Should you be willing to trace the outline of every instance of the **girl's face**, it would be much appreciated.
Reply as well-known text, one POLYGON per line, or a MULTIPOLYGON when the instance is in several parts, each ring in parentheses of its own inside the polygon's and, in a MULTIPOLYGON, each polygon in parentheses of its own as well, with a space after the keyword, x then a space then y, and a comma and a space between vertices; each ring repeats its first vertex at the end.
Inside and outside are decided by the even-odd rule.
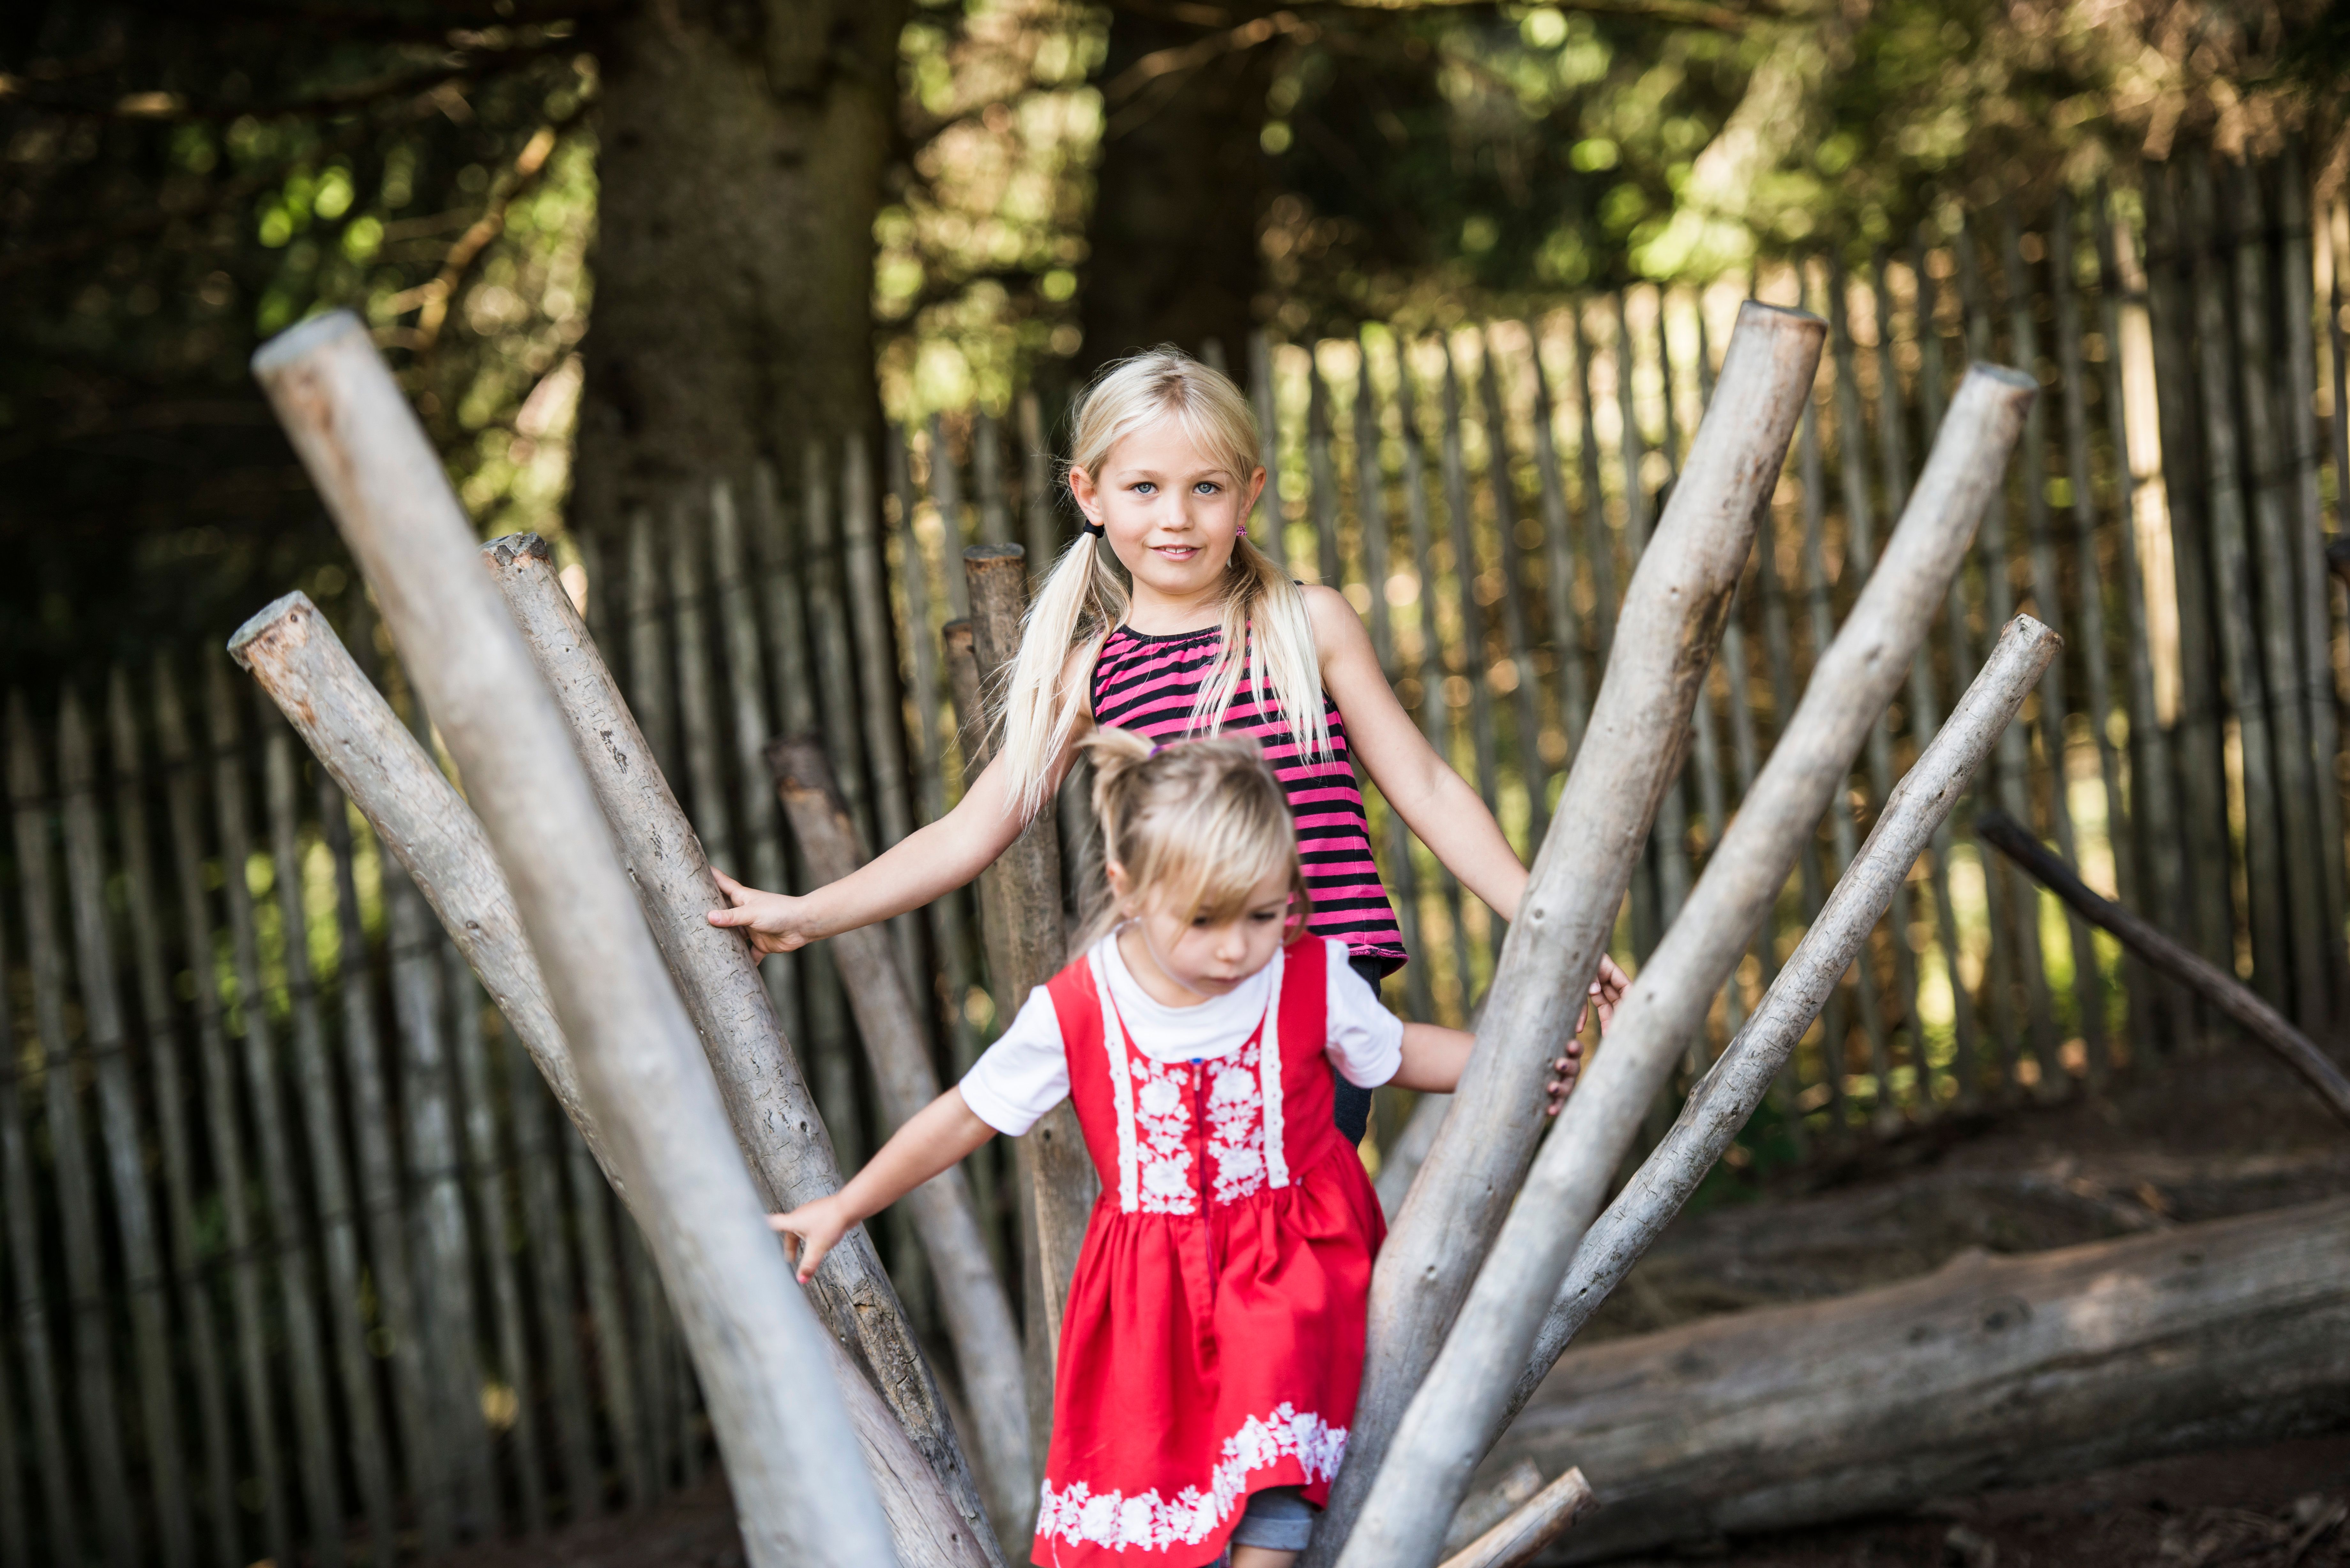
POLYGON ((1292 880, 1287 867, 1271 871, 1252 889, 1238 916, 1213 921, 1192 911, 1167 909, 1160 900, 1133 901, 1123 865, 1112 862, 1106 869, 1112 891, 1144 950, 1141 956, 1124 949, 1131 968, 1139 956, 1177 988, 1202 1001, 1226 994, 1269 964, 1288 933, 1292 880))
POLYGON ((1100 523, 1112 549, 1140 587, 1175 599, 1198 596, 1219 588, 1241 529, 1264 481, 1263 468, 1242 474, 1200 450, 1170 414, 1128 435, 1094 471, 1073 466, 1069 477, 1072 493, 1089 521, 1100 523))

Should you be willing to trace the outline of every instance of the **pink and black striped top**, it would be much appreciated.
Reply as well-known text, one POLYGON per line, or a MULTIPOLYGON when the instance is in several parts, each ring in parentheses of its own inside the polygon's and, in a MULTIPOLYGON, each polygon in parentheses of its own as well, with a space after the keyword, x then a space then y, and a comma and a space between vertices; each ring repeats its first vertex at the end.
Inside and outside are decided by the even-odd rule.
MULTIPOLYGON (((1352 956, 1374 961, 1386 971, 1399 967, 1408 957, 1396 917, 1373 857, 1364 802, 1355 775, 1345 726, 1335 702, 1324 698, 1333 755, 1321 762, 1307 761, 1286 720, 1271 701, 1260 705, 1253 671, 1243 677, 1218 730, 1256 738, 1287 794, 1296 827, 1304 877, 1313 905, 1307 927, 1315 935, 1345 941, 1352 956)), ((1092 699, 1095 722, 1166 742, 1188 733, 1193 706, 1216 659, 1222 628, 1155 636, 1119 627, 1107 636, 1093 672, 1092 699)))

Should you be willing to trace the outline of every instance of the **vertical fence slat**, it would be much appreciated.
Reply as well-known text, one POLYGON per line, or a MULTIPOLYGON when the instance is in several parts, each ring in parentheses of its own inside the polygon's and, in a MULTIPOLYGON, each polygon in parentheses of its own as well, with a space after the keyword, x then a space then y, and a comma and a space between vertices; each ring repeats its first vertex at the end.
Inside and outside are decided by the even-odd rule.
MULTIPOLYGON (((1379 665, 1391 683, 1401 679, 1388 587, 1393 575, 1382 452, 1382 431, 1367 342, 1360 342, 1353 428, 1357 474, 1357 493, 1370 597, 1369 628, 1379 665)), ((1387 870, 1407 951, 1418 961, 1406 965, 1404 976, 1407 1012, 1415 1020, 1429 1022, 1436 1017, 1422 936, 1419 883, 1409 829, 1392 805, 1382 799, 1387 841, 1387 870)), ((1404 369, 1399 354, 1399 374, 1404 369)))
MULTIPOLYGON (((1777 535, 1780 508, 1767 499, 1758 506, 1756 540, 1757 587, 1762 608, 1765 658, 1771 685, 1773 734, 1784 729, 1797 704, 1787 587, 1779 571, 1777 535)), ((1804 1085, 1800 1054, 1792 1054, 1783 1074, 1789 1102, 1788 1130, 1799 1154, 1809 1151, 1808 1090, 1804 1085)), ((1820 872, 1816 829, 1805 838, 1797 861, 1803 920, 1806 928, 1815 919, 1825 897, 1820 872)), ((1832 990, 1821 1021, 1823 1078, 1834 1078, 1826 1042, 1836 1036, 1830 1025, 1840 1018, 1840 992, 1832 990)), ((1766 990, 1780 968, 1774 931, 1762 934, 1762 984, 1766 990)))
POLYGON ((1332 451, 1333 432, 1327 388, 1310 343, 1305 348, 1309 395, 1306 444, 1309 508, 1315 538, 1317 582, 1335 590, 1342 586, 1344 574, 1337 524, 1339 500, 1332 451))
POLYGON ((1513 691, 1518 773, 1528 799, 1527 859, 1538 851, 1548 831, 1550 769, 1543 754, 1540 689, 1523 596, 1523 567, 1528 554, 1518 542, 1518 501, 1508 441, 1508 412, 1502 392, 1492 335, 1489 328, 1482 337, 1480 390, 1485 432, 1504 633, 1517 680, 1513 691))
POLYGON ((263 978, 256 915, 247 874, 254 857, 246 788, 246 760, 233 679, 224 659, 205 659, 210 742, 213 753, 213 794, 248 1101, 259 1146, 271 1249, 275 1254, 286 1346, 286 1369, 295 1417, 297 1467, 314 1554, 330 1568, 343 1560, 344 1512, 312 1278, 309 1216, 296 1180, 292 1148, 286 1127, 279 1064, 263 978))
POLYGON ((628 545, 629 655, 628 669, 632 706, 639 714, 649 750, 666 776, 679 777, 679 757, 671 694, 671 678, 664 616, 663 576, 650 510, 639 507, 630 514, 628 545))
MULTIPOLYGON (((940 414, 933 412, 928 425, 929 479, 932 495, 938 508, 943 532, 950 618, 961 619, 969 618, 967 590, 954 566, 968 541, 959 473, 948 435, 940 414)), ((785 724, 781 732, 796 734, 803 728, 785 724)))
POLYGON ((2251 492, 2250 515, 2261 664, 2268 701, 2276 814, 2288 924, 2282 954, 2289 960, 2293 1013, 2304 1028, 2321 1027, 2326 1016, 2327 963, 2323 888, 2318 858, 2302 848, 2317 842, 2314 787, 2305 718, 2290 531, 2292 472, 2273 379, 2276 350, 2270 331, 2273 281, 2257 169, 2235 164, 2227 182, 2235 188, 2232 275, 2240 373, 2237 382, 2242 420, 2241 460, 2251 492))
POLYGON ((538 1328, 554 1404, 555 1426, 566 1488, 568 1522, 575 1525, 603 1511, 603 1495, 594 1448, 589 1404, 582 1369, 577 1282, 565 1231, 558 1156, 550 1141, 554 1105, 519 1039, 511 1029, 504 1032, 504 1056, 538 1328))
MULTIPOLYGON (((2293 484, 2292 510, 2287 530, 2296 572, 2301 699, 2315 820, 2322 905, 2318 957, 2334 1021, 2350 1010, 2350 950, 2345 946, 2345 920, 2350 920, 2350 872, 2345 872, 2342 801, 2337 770, 2340 739, 2331 644, 2330 587, 2320 494, 2314 357, 2318 347, 2311 316, 2315 295, 2307 192, 2297 145, 2288 140, 2279 167, 2281 252, 2279 265, 2284 350, 2277 359, 2293 484)), ((2337 470, 2336 485, 2350 487, 2350 471, 2337 470)), ((2337 398, 2334 423, 2338 433, 2344 422, 2337 398)))
MULTIPOLYGON (((29 1568, 32 1560, 16 1422, 17 1407, 4 1346, 0 1346, 0 1411, 6 1415, 0 1422, 0 1560, 14 1568, 29 1568)), ((13 1085, 15 1064, 13 1020, 7 1017, 10 1008, 0 1006, 0 1076, 9 1080, 8 1091, 0 1097, 0 1115, 12 1116, 16 1109, 13 1085)), ((5 950, 0 950, 0 972, 5 972, 5 950)), ((6 1194, 5 1184, 0 1184, 0 1197, 6 1194)))
POLYGON ((704 532, 698 497, 681 500, 673 514, 669 543, 677 690, 677 719, 691 804, 691 821, 711 864, 731 867, 742 866, 733 832, 734 815, 727 796, 717 732, 715 679, 712 667, 712 646, 703 559, 704 532))
POLYGON ((671 1445, 675 1430, 671 1359, 668 1352, 665 1299, 649 1243, 635 1220, 623 1205, 615 1237, 622 1253, 621 1272, 627 1293, 632 1361, 638 1372, 641 1429, 637 1439, 644 1460, 646 1502, 657 1501, 670 1483, 671 1445))
MULTIPOLYGON (((1011 522, 1002 458, 1001 432, 994 418, 983 409, 973 410, 972 430, 973 478, 982 544, 1012 544, 1011 522)), ((844 483, 855 483, 845 476, 844 483)))
POLYGON ((47 785, 40 747, 21 693, 11 693, 9 704, 9 784, 36 1029, 43 1062, 44 1109, 67 1267, 68 1333, 83 1459, 88 1469, 99 1534, 110 1562, 127 1568, 138 1560, 137 1538, 117 1417, 96 1208, 66 1012, 66 960, 56 925, 56 898, 47 785))
POLYGON ((138 1389, 154 1511, 154 1542, 160 1560, 177 1568, 192 1561, 193 1543, 166 1309, 166 1287, 148 1181, 129 1054, 131 1044, 121 1005, 109 913, 91 732, 71 689, 63 693, 58 726, 58 771, 68 885, 88 1058, 95 1076, 100 1129, 124 1269, 123 1288, 131 1324, 138 1389))
POLYGON ((617 1456, 625 1506, 639 1509, 651 1500, 651 1483, 643 1445, 639 1377, 622 1301, 619 1263, 613 1235, 609 1189, 601 1171, 576 1127, 567 1122, 557 1134, 565 1151, 574 1227, 578 1242, 596 1347, 594 1364, 602 1390, 607 1428, 617 1456))
MULTIPOLYGON (((1414 571, 1418 585, 1419 673, 1420 697, 1418 715, 1425 739, 1451 764, 1450 712, 1444 691, 1444 659, 1436 614, 1437 584, 1432 567, 1431 533, 1423 443, 1416 412, 1409 353, 1398 340, 1398 406, 1401 430, 1402 481, 1414 571)), ((1468 1016, 1472 981, 1459 882, 1448 867, 1436 861, 1437 886, 1447 918, 1449 943, 1461 1018, 1468 1016)))
POLYGON ((1449 337, 1440 335, 1437 340, 1443 350, 1440 461, 1442 490, 1448 520, 1456 607, 1460 621, 1460 674, 1469 691, 1469 720, 1476 784, 1488 810, 1499 817, 1499 774, 1490 688, 1485 674, 1489 652, 1484 617, 1475 590, 1480 573, 1474 540, 1475 530, 1461 432, 1462 405, 1455 357, 1449 337))
MULTIPOLYGON (((39 1470, 50 1556, 58 1568, 82 1568, 81 1516, 75 1496, 74 1468, 60 1414, 57 1386, 58 1362, 51 1337, 36 1199, 23 1106, 19 1096, 21 1054, 14 1035, 14 1006, 0 1006, 0 1044, 8 1054, 0 1067, 0 1194, 5 1194, 16 1329, 26 1370, 34 1457, 39 1470)), ((5 961, 5 920, 0 920, 0 964, 5 961)))
MULTIPOLYGON (((871 759, 879 838, 870 840, 886 851, 911 832, 911 809, 907 789, 903 705, 899 696, 899 669, 879 542, 879 521, 870 455, 862 435, 851 433, 844 449, 843 550, 858 669, 863 671, 861 712, 867 755, 871 759)), ((911 994, 925 995, 919 915, 909 911, 890 921, 898 961, 911 994)), ((996 438, 991 426, 987 441, 993 446, 996 438)))
POLYGON ((246 1436, 259 1491, 265 1543, 276 1562, 292 1562, 293 1538, 271 1379, 273 1366, 266 1345, 264 1304, 231 1059, 226 1039, 218 957, 203 876, 204 843, 201 821, 201 771, 171 667, 160 659, 156 668, 156 706, 162 755, 166 763, 174 870, 182 901, 182 934, 195 987, 195 1014, 204 1086, 207 1137, 227 1249, 246 1436))
MULTIPOLYGON (((1268 553, 1282 562, 1295 578, 1305 575, 1303 563, 1291 556, 1283 490, 1280 430, 1270 341, 1262 330, 1252 332, 1249 342, 1250 373, 1248 390, 1257 417, 1263 462, 1266 476, 1257 504, 1268 553)), ((959 558, 959 552, 951 549, 948 563, 951 576, 959 558)), ((958 618, 970 613, 965 607, 958 618)))
MULTIPOLYGON (((2026 1031, 2021 1040, 2012 1025, 2013 1009, 2005 1011, 2012 1025, 2003 1033, 2002 1076, 2011 1084, 2018 1082, 2020 1050, 2027 1048, 2043 1089, 2054 1088, 2054 1027, 2039 934, 2037 888, 2003 857, 1986 857, 1984 871, 1994 923, 2004 919, 2025 992, 2026 1031)), ((1992 491, 1977 535, 1984 583, 1986 635, 1993 635, 2013 617, 2014 601, 2005 487, 1992 491)), ((1971 358, 1990 358, 1991 322, 1972 234, 1962 228, 1955 243, 1971 358)), ((2023 725, 2015 722, 2003 731, 1995 751, 2002 807, 2019 821, 2031 821, 2027 743, 2023 725)), ((2035 483, 2027 467, 2025 483, 2035 483)))
MULTIPOLYGON (((2080 631, 2074 652, 2087 680, 2089 728, 2098 761, 2104 815, 2104 836, 2114 864, 2116 890, 2126 908, 2142 909, 2118 756, 2111 740, 2112 694, 2105 608, 2105 581, 2097 548, 2098 510, 2090 460, 2085 369, 2074 258, 2074 209, 2069 194, 2060 190, 2049 227, 2049 261, 2074 541, 2080 631)), ((2126 1034, 2138 1050, 2151 1044, 2146 1010, 2130 1000, 2146 993, 2148 977, 2134 956, 2125 953, 2122 1000, 2126 1011, 2126 1034)), ((2092 1086, 2101 1086, 2109 1064, 2105 1053, 2091 1051, 2088 1065, 2092 1086)), ((2129 547, 2129 518, 2125 511, 2117 548, 2129 547)), ((2086 961, 2095 965, 2094 945, 2086 961)))
MULTIPOLYGON (((193 1162, 186 1117, 189 1088, 182 1038, 172 1002, 159 928, 166 907, 153 874, 138 722, 128 675, 119 667, 109 674, 109 712, 115 780, 114 805, 128 909, 142 913, 130 923, 142 1024, 142 1043, 156 1111, 168 1225, 169 1257, 194 1386, 211 1560, 220 1568, 237 1568, 247 1560, 237 1549, 237 1519, 227 1407, 212 1291, 199 1275, 193 1162)), ((14 1073, 14 1056, 0 1065, 0 1073, 14 1073)))
POLYGON ((2234 412, 2236 387, 2230 370, 2245 346, 2233 342, 2223 259, 2218 252, 2219 219, 2209 165, 2198 157, 2189 167, 2190 229, 2214 241, 2192 248, 2196 326, 2199 352, 2211 563, 2223 689, 2237 724, 2243 805, 2244 857, 2256 990, 2280 1011, 2290 1009, 2282 853, 2275 836, 2277 797, 2269 701, 2260 669, 2251 543, 2243 493, 2243 460, 2234 412))
POLYGON ((1557 666, 1560 716, 1567 764, 1580 749, 1589 702, 1588 679, 1584 661, 1580 619, 1575 606, 1575 558, 1568 499, 1555 441, 1555 410, 1542 357, 1540 337, 1530 330, 1530 367, 1534 387, 1534 447, 1545 547, 1545 587, 1550 636, 1557 666))
POLYGON ((338 1104, 309 950, 309 923, 298 823, 298 769, 291 734, 264 701, 259 710, 265 734, 265 808, 279 915, 296 1091, 306 1136, 336 1367, 373 1562, 390 1563, 397 1550, 396 1501, 360 1299, 361 1262, 338 1104))
POLYGON ((1034 389, 1021 391, 1016 401, 1017 423, 1022 447, 1024 539, 1032 577, 1038 580, 1049 573, 1060 556, 1063 534, 1056 497, 1056 481, 1039 397, 1034 389))

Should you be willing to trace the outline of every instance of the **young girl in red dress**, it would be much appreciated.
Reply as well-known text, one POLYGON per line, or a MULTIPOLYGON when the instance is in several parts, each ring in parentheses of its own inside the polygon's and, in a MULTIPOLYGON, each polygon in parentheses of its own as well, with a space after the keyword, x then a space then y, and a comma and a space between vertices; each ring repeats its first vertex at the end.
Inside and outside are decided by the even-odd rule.
MULTIPOLYGON (((1052 1568, 1136 1563, 1193 1568, 1229 1558, 1234 1568, 1281 1568, 1303 1547, 1343 1456, 1360 1377, 1372 1258, 1383 1233, 1380 1210, 1356 1150, 1333 1125, 1331 1069, 1351 1085, 1451 1091, 1473 1044, 1468 1033, 1399 1021, 1351 965, 1346 943, 1308 933, 1310 905, 1288 798, 1253 740, 1204 738, 1162 747, 1128 731, 1102 730, 1089 737, 1111 905, 1079 958, 1035 992, 967 1076, 913 1118, 841 1190, 771 1221, 794 1239, 803 1282, 846 1231, 1002 1133, 1017 1137, 1064 1097, 1071 1098, 1103 1188, 1077 1261, 1066 1314, 1033 1561, 1052 1568)), ((1575 1075, 1572 1058, 1559 1059, 1550 1090, 1554 1113, 1575 1075)))

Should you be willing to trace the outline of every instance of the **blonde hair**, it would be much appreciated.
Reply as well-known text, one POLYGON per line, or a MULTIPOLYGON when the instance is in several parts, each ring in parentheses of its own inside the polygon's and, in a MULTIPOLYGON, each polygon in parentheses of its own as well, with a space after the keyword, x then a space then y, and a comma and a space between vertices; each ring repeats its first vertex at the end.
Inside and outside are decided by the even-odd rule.
MULTIPOLYGON (((1082 706, 1076 682, 1065 680, 1074 650, 1087 649, 1084 670, 1130 609, 1130 595, 1111 555, 1091 534, 1082 534, 1061 555, 1030 607, 1017 657, 1008 666, 998 698, 1001 756, 1009 769, 1012 798, 1024 820, 1042 806, 1048 769, 1067 746, 1082 706)), ((1222 643, 1192 710, 1190 729, 1212 729, 1232 700, 1248 664, 1262 701, 1269 694, 1298 741, 1302 760, 1322 761, 1333 756, 1315 647, 1304 596, 1285 571, 1242 532, 1234 545, 1223 588, 1222 643)), ((1069 464, 1098 478, 1118 442, 1162 417, 1173 417, 1187 438, 1243 485, 1261 465, 1259 431, 1249 400, 1229 378, 1170 347, 1163 346, 1107 367, 1074 408, 1069 464)))
MULTIPOLYGON (((1093 804, 1102 834, 1105 862, 1123 867, 1128 898, 1222 922, 1240 916, 1266 875, 1286 868, 1292 901, 1290 929, 1302 929, 1311 907, 1297 849, 1295 825, 1287 796, 1253 738, 1201 737, 1160 747, 1134 731, 1098 728, 1082 742, 1094 769, 1093 804)), ((1118 923, 1118 909, 1106 898, 1078 945, 1087 947, 1118 923)))

